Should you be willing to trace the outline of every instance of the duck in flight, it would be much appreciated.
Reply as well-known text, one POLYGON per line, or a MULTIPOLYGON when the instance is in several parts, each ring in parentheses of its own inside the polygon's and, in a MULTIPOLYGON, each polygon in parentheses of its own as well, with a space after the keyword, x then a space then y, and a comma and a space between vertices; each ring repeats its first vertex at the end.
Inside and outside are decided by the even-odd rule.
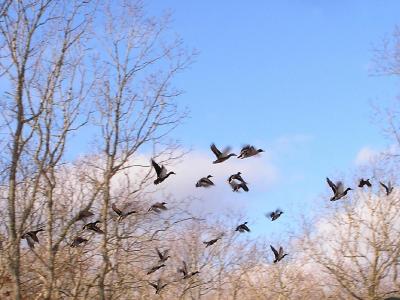
POLYGON ((208 177, 204 177, 197 181, 196 185, 194 186, 199 187, 209 187, 214 185, 214 183, 209 179, 214 176, 210 175, 206 176, 208 177))
POLYGON ((165 267, 167 265, 163 264, 158 265, 154 266, 147 272, 147 275, 149 275, 155 272, 161 268, 165 267))
POLYGON ((100 234, 104 234, 104 233, 97 225, 97 224, 102 222, 98 221, 94 221, 96 222, 87 223, 87 224, 83 226, 83 230, 85 230, 85 229, 93 231, 100 234))
POLYGON ((39 240, 37 236, 38 233, 43 231, 45 230, 41 228, 41 229, 30 231, 29 231, 25 233, 21 236, 21 239, 26 239, 27 242, 29 247, 32 249, 34 249, 35 245, 33 244, 38 243, 39 243, 39 240))
POLYGON ((266 217, 268 217, 272 220, 270 221, 274 221, 280 217, 283 213, 284 212, 279 209, 276 209, 276 210, 267 214, 266 213, 266 217))
POLYGON ((77 238, 76 236, 70 245, 70 247, 75 248, 79 246, 83 243, 89 242, 88 241, 88 239, 83 238, 78 236, 77 238))
POLYGON ((237 155, 233 153, 227 154, 229 153, 231 149, 230 147, 226 147, 222 153, 214 144, 214 142, 210 147, 217 159, 214 162, 213 160, 213 164, 221 163, 233 156, 235 156, 237 155))
POLYGON ((358 187, 362 188, 363 187, 366 185, 368 187, 372 187, 372 184, 371 184, 369 179, 367 179, 361 178, 359 182, 359 183, 358 187))
POLYGON ((243 173, 239 172, 237 173, 232 175, 228 178, 228 182, 233 181, 231 180, 236 180, 241 182, 245 184, 247 184, 247 182, 243 179, 241 175, 243 173))
POLYGON ((206 248, 213 245, 214 244, 219 240, 222 238, 223 234, 220 235, 220 236, 214 239, 207 241, 205 241, 202 243, 206 245, 206 248))
POLYGON ((270 247, 273 252, 275 258, 273 262, 276 263, 283 259, 286 255, 287 255, 289 254, 284 254, 284 252, 282 247, 281 245, 278 252, 271 244, 270 247))
POLYGON ((189 272, 188 271, 187 265, 185 261, 182 261, 182 267, 180 268, 178 268, 178 272, 182 273, 183 277, 183 279, 187 279, 195 275, 200 273, 199 271, 189 272))
POLYGON ((155 186, 156 185, 162 182, 166 179, 171 175, 173 174, 176 175, 176 173, 172 172, 173 171, 167 173, 167 169, 162 164, 161 168, 159 164, 158 164, 152 159, 151 161, 153 166, 155 170, 157 175, 157 179, 155 180, 154 181, 155 186))
POLYGON ((136 213, 137 212, 133 210, 131 211, 124 212, 117 207, 115 203, 113 203, 112 206, 113 211, 118 215, 118 221, 121 221, 128 216, 134 213, 136 213))
POLYGON ((242 189, 246 192, 250 191, 249 190, 248 186, 243 182, 238 182, 235 180, 234 179, 230 180, 228 178, 228 181, 234 192, 238 192, 241 188, 242 189))
POLYGON ((162 278, 158 279, 157 283, 155 283, 149 282, 149 286, 150 285, 156 290, 155 293, 158 294, 159 294, 161 290, 167 286, 167 284, 163 284, 161 283, 161 279, 162 278))
POLYGON ((235 231, 243 232, 248 231, 246 232, 250 232, 250 230, 248 226, 246 224, 249 222, 245 222, 241 224, 236 227, 235 231))
POLYGON ((162 211, 160 210, 167 210, 167 207, 165 206, 166 202, 157 202, 155 203, 150 207, 148 211, 154 211, 158 213, 162 211))
POLYGON ((334 194, 331 198, 330 201, 335 201, 340 199, 347 195, 347 192, 353 189, 351 188, 344 189, 343 183, 340 181, 339 181, 335 184, 328 178, 326 178, 328 184, 331 188, 334 194))
POLYGON ((239 156, 237 157, 241 159, 242 159, 257 155, 262 152, 266 152, 262 149, 257 149, 253 146, 249 145, 247 145, 242 148, 239 156))

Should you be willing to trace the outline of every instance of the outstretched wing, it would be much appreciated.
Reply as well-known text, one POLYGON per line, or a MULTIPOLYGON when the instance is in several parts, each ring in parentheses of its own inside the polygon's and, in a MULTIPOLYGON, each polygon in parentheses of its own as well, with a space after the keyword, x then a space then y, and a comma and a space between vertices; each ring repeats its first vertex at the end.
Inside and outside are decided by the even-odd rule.
POLYGON ((344 191, 344 186, 342 182, 340 181, 339 180, 336 184, 337 193, 340 194, 342 194, 344 191))
POLYGON ((224 148, 223 153, 222 151, 223 156, 227 156, 231 150, 231 148, 232 147, 228 146, 224 148))
POLYGON ((279 256, 279 255, 276 249, 271 245, 270 246, 270 247, 274 254, 275 258, 278 258, 279 256))
POLYGON ((221 155, 222 154, 220 150, 217 150, 219 149, 215 146, 214 142, 210 147, 212 151, 218 159, 221 155))
POLYGON ((115 203, 113 203, 112 206, 113 211, 118 215, 121 216, 122 215, 122 211, 121 210, 117 208, 115 203))
POLYGON ((283 253, 283 249, 281 245, 279 249, 279 257, 282 257, 283 253))
POLYGON ((157 253, 160 259, 163 259, 163 255, 162 254, 159 250, 160 249, 156 248, 157 253))
POLYGON ((337 186, 327 177, 326 179, 328 184, 331 188, 334 193, 336 194, 337 192, 337 186))
POLYGON ((162 170, 162 169, 152 158, 151 163, 152 161, 152 166, 153 166, 156 172, 158 177, 160 177, 162 170))

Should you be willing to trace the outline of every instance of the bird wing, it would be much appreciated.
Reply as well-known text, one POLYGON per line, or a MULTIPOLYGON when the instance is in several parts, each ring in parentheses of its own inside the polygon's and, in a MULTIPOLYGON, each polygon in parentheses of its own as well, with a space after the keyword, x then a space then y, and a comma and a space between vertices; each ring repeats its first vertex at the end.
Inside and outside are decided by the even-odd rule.
POLYGON ((163 255, 162 254, 159 250, 160 249, 156 248, 157 253, 160 259, 163 259, 163 255))
POLYGON ((153 288, 157 289, 158 287, 159 286, 153 283, 149 282, 149 286, 150 284, 153 288))
POLYGON ((279 255, 276 249, 271 245, 270 246, 270 247, 274 254, 275 258, 278 258, 279 255))
POLYGON ((339 180, 336 184, 337 193, 340 194, 342 194, 344 191, 344 186, 342 182, 340 181, 339 180))
POLYGON ((331 188, 334 193, 336 194, 337 192, 337 186, 327 177, 326 179, 328 184, 331 188))
POLYGON ((248 232, 250 232, 250 231, 249 227, 245 224, 243 224, 243 228, 248 232))
POLYGON ((113 211, 120 216, 122 215, 122 211, 121 210, 117 208, 115 203, 113 203, 112 206, 113 211))
POLYGON ((152 166, 153 166, 156 172, 158 177, 160 177, 162 170, 162 169, 152 158, 151 163, 152 161, 152 166))
POLYGON ((29 238, 31 238, 33 241, 34 242, 40 243, 39 242, 38 238, 36 234, 38 233, 34 231, 32 231, 27 233, 29 238))
POLYGON ((228 155, 232 148, 230 146, 226 146, 228 147, 225 147, 222 153, 223 156, 227 156, 228 155))
POLYGON ((214 145, 216 144, 212 144, 210 147, 212 151, 218 159, 221 155, 222 154, 220 150, 218 150, 218 148, 214 145))
POLYGON ((184 274, 186 276, 188 272, 187 269, 187 265, 185 261, 183 261, 183 264, 182 271, 184 274))
POLYGON ((388 188, 384 183, 380 182, 381 186, 386 190, 387 193, 388 189, 388 188))
POLYGON ((243 182, 239 185, 243 188, 244 191, 248 192, 249 190, 248 186, 244 183, 243 182))
POLYGON ((281 245, 279 249, 279 257, 282 257, 283 253, 283 249, 281 245))

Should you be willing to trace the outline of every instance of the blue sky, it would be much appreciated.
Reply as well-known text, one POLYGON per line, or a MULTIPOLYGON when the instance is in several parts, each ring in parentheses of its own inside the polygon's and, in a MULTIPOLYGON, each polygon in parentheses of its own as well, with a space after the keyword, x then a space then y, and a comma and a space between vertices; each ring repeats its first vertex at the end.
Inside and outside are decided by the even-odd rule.
POLYGON ((365 146, 382 150, 387 144, 380 131, 379 125, 372 123, 372 102, 384 106, 389 104, 397 94, 397 82, 394 78, 371 76, 369 71, 374 45, 379 45, 383 37, 390 35, 399 20, 400 1, 293 1, 230 1, 165 1, 149 1, 148 8, 150 14, 159 14, 166 9, 173 12, 172 28, 181 35, 187 45, 201 51, 195 63, 177 79, 176 84, 186 90, 180 102, 191 110, 190 118, 175 133, 187 146, 191 146, 196 150, 207 151, 210 143, 215 142, 220 145, 233 145, 236 149, 245 143, 254 143, 270 152, 268 158, 278 170, 278 180, 266 191, 247 195, 250 204, 248 216, 258 224, 262 224, 260 212, 278 206, 288 210, 289 215, 294 215, 302 209, 311 209, 321 193, 326 193, 325 176, 346 175, 355 169, 354 161, 358 152, 365 146))

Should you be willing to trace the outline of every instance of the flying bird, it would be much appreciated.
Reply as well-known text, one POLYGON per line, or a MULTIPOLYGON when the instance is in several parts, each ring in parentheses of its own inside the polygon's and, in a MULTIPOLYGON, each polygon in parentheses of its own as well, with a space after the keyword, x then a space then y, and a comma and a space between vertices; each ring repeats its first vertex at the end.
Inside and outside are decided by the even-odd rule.
POLYGON ((157 175, 157 179, 154 182, 155 186, 156 185, 162 182, 166 179, 171 175, 173 174, 176 175, 176 173, 172 172, 168 172, 167 174, 167 169, 162 164, 161 168, 153 159, 151 161, 153 166, 155 170, 157 175))
POLYGON ((266 217, 271 218, 271 221, 274 221, 280 217, 283 213, 284 212, 279 209, 276 210, 265 215, 266 217))
POLYGON ((162 263, 163 263, 167 261, 170 256, 168 255, 169 251, 168 249, 162 252, 157 248, 156 247, 156 251, 159 257, 159 261, 157 262, 162 263))
POLYGON ((358 187, 362 188, 363 187, 366 185, 367 187, 371 187, 372 186, 369 179, 364 180, 364 178, 361 178, 359 182, 359 183, 358 187))
POLYGON ((38 243, 39 243, 39 240, 37 236, 38 233, 44 231, 44 229, 39 229, 37 230, 29 231, 25 233, 21 236, 21 239, 26 239, 27 242, 29 247, 32 249, 33 249, 35 245, 33 244, 38 243))
POLYGON ((206 248, 213 245, 214 244, 219 240, 221 239, 223 235, 220 235, 220 236, 214 239, 207 241, 205 241, 202 243, 206 245, 206 248))
POLYGON ((182 264, 183 262, 182 268, 178 268, 178 272, 182 273, 183 277, 183 279, 187 279, 201 272, 197 271, 191 272, 188 272, 188 270, 187 265, 185 261, 182 261, 182 264))
POLYGON ((102 222, 98 221, 94 221, 96 222, 87 223, 87 224, 83 226, 83 230, 85 230, 85 229, 93 231, 100 234, 104 234, 104 233, 97 225, 97 224, 102 222))
POLYGON ((167 210, 167 207, 165 206, 166 202, 157 202, 155 203, 150 207, 148 211, 154 211, 158 213, 162 211, 160 210, 167 210))
POLYGON ((244 232, 246 232, 244 231, 250 232, 250 230, 248 226, 246 224, 249 222, 244 222, 244 223, 237 226, 235 230, 235 231, 244 232))
POLYGON ((155 283, 149 282, 149 286, 150 285, 157 291, 154 293, 159 294, 161 290, 167 286, 167 284, 163 284, 161 283, 161 279, 158 279, 157 283, 155 283))
POLYGON ((236 180, 241 182, 245 184, 247 184, 247 183, 241 176, 242 173, 240 172, 237 173, 232 175, 228 178, 228 182, 233 181, 231 180, 236 180))
POLYGON ((94 215, 95 214, 88 210, 83 210, 81 211, 80 211, 77 217, 77 221, 83 220, 87 220, 85 219, 88 218, 94 215))
POLYGON ((112 206, 113 211, 118 215, 118 221, 121 221, 128 216, 134 213, 136 213, 136 211, 132 210, 133 211, 124 212, 118 208, 117 207, 115 203, 113 203, 112 206))
POLYGON ((228 181, 234 192, 238 192, 241 188, 242 189, 246 192, 250 191, 249 190, 248 186, 244 182, 240 182, 240 183, 235 180, 230 180, 230 182, 228 178, 228 181))
POLYGON ((387 185, 381 182, 380 181, 381 186, 385 189, 387 197, 388 196, 389 196, 392 192, 394 188, 391 183, 390 180, 387 185))
POLYGON ((70 247, 74 248, 79 246, 83 243, 89 242, 88 241, 88 239, 83 238, 78 236, 77 238, 76 236, 70 245, 70 247))
POLYGON ((212 151, 215 155, 217 159, 214 162, 213 160, 213 164, 221 163, 233 156, 235 156, 237 155, 233 153, 227 154, 229 153, 231 149, 230 147, 226 147, 222 153, 220 150, 214 145, 216 144, 212 144, 210 147, 212 151))
POLYGON ((208 177, 204 177, 197 181, 196 185, 194 186, 199 187, 209 187, 214 185, 214 183, 209 179, 214 176, 210 175, 206 176, 208 177))
POLYGON ((345 196, 346 196, 348 191, 352 190, 352 188, 350 188, 344 189, 343 183, 340 181, 339 181, 335 184, 328 178, 326 178, 327 182, 331 188, 334 194, 331 198, 330 201, 335 201, 340 199, 345 196))
POLYGON ((274 263, 276 263, 283 259, 286 255, 287 255, 289 254, 284 254, 283 249, 281 246, 279 249, 279 253, 271 244, 270 246, 272 251, 273 251, 275 258, 274 263))
POLYGON ((149 275, 155 272, 159 269, 166 266, 165 264, 161 264, 159 265, 153 266, 147 273, 147 275, 149 275))
POLYGON ((253 146, 249 145, 247 145, 242 148, 239 156, 237 157, 241 159, 242 159, 257 155, 258 154, 262 152, 266 152, 262 149, 257 149, 253 146))

